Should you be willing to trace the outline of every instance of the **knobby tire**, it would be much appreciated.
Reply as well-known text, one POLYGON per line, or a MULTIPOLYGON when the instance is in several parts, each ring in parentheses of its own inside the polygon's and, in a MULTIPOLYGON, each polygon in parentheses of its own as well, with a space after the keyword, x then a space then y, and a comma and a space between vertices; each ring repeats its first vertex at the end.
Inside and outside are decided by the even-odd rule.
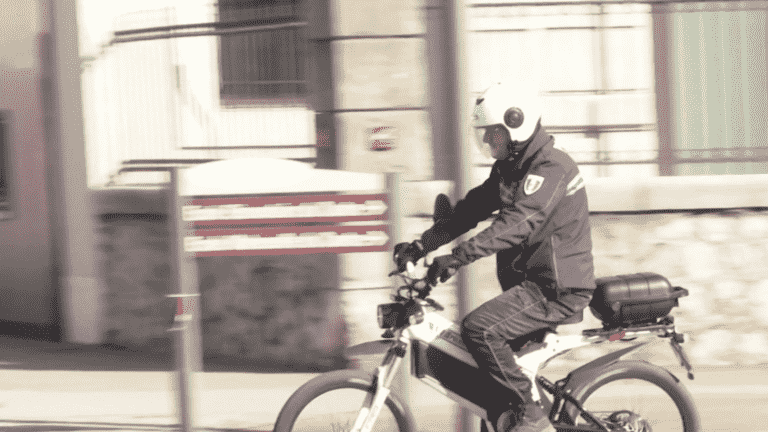
MULTIPOLYGON (((295 423, 304 408, 317 398, 330 391, 342 389, 353 389, 366 391, 372 394, 375 390, 373 376, 366 372, 355 370, 342 370, 323 374, 309 381, 299 388, 287 401, 279 414, 275 425, 274 432, 292 432, 295 423)), ((409 410, 394 393, 390 393, 386 400, 385 405, 395 418, 399 432, 416 432, 415 422, 409 410)))
MULTIPOLYGON (((674 402, 680 415, 685 432, 701 432, 700 418, 691 394, 677 378, 664 368, 639 360, 625 360, 606 365, 591 382, 579 383, 574 386, 571 394, 584 406, 590 396, 602 387, 619 380, 628 379, 639 379, 653 384, 665 392, 674 402)), ((568 403, 566 411, 569 419, 568 423, 574 424, 579 415, 578 409, 572 404, 568 403)))

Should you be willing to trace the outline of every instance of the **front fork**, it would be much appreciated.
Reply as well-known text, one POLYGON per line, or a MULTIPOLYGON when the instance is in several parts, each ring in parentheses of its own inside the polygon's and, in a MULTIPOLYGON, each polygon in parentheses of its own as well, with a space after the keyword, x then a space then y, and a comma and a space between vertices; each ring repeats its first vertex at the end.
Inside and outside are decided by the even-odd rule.
POLYGON ((397 338, 397 342, 388 350, 383 361, 374 374, 374 381, 375 391, 368 393, 356 419, 351 432, 370 432, 379 415, 381 409, 390 393, 390 387, 394 378, 396 375, 406 353, 408 344, 405 338, 397 338))

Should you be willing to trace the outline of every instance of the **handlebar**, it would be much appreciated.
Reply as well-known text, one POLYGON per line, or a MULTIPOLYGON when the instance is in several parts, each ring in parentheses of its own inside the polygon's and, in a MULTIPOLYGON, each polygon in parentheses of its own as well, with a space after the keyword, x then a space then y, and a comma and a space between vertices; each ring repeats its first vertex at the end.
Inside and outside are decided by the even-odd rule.
POLYGON ((405 286, 401 287, 398 291, 405 289, 417 292, 416 298, 422 299, 426 299, 430 292, 433 285, 430 284, 426 277, 422 278, 416 278, 414 274, 415 266, 412 262, 408 262, 406 265, 405 275, 397 270, 392 271, 389 275, 390 277, 396 275, 401 277, 406 284, 405 286))

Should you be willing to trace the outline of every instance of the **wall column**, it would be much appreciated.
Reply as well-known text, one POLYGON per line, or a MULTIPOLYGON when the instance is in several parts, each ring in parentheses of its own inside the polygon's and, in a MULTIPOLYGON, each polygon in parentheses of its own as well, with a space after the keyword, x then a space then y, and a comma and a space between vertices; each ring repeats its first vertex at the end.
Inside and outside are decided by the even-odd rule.
POLYGON ((673 99, 675 66, 674 59, 674 47, 670 44, 673 40, 673 16, 667 5, 661 4, 651 4, 652 17, 655 75, 655 84, 659 154, 658 158, 659 168, 659 175, 664 176, 675 175, 674 144, 675 140, 673 119, 674 111, 673 99))
POLYGON ((59 309, 63 340, 69 342, 94 344, 101 342, 102 324, 102 286, 97 277, 95 246, 96 213, 91 204, 91 195, 87 185, 81 85, 81 66, 79 56, 76 11, 76 0, 42 0, 43 56, 41 87, 47 154, 48 178, 53 246, 53 279, 59 294, 59 309))

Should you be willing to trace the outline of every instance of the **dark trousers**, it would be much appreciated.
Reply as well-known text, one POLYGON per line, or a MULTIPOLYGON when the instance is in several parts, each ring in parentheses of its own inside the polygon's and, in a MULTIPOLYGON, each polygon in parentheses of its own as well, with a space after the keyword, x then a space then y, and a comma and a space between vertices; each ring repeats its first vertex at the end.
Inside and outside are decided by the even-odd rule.
POLYGON ((508 342, 538 330, 555 327, 585 308, 591 300, 591 292, 564 295, 556 300, 548 301, 536 284, 526 281, 520 285, 512 287, 493 299, 485 303, 470 313, 463 319, 461 333, 464 342, 481 369, 487 370, 494 378, 519 393, 523 402, 531 402, 532 382, 520 371, 514 360, 513 351, 508 342))

